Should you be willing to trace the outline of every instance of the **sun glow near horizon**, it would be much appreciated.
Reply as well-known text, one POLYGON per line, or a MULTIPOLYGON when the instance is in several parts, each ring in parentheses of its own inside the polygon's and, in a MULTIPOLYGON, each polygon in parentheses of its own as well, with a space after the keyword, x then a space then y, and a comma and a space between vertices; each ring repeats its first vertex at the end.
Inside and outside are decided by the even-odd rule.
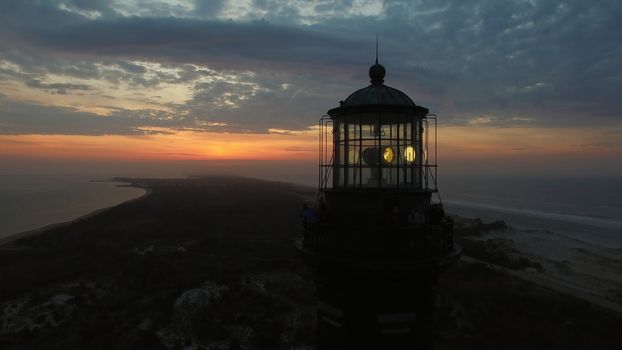
POLYGON ((161 133, 146 135, 108 135, 96 136, 74 135, 0 135, 0 156, 11 156, 56 159, 157 160, 196 160, 241 159, 270 160, 285 159, 315 159, 317 136, 315 131, 303 131, 293 134, 271 133, 262 134, 256 133, 230 133, 187 131, 177 131, 171 134, 161 133))
MULTIPOLYGON (((148 130, 154 134, 136 135, 110 135, 96 136, 74 135, 0 135, 0 156, 35 159, 82 160, 154 161, 185 160, 307 160, 311 162, 317 160, 317 130, 310 128, 304 131, 274 129, 267 133, 232 133, 180 130, 148 130)), ((457 164, 488 166, 495 164, 527 165, 547 159, 557 160, 562 159, 579 164, 589 162, 594 159, 619 159, 622 155, 619 138, 620 131, 596 129, 590 130, 575 128, 510 128, 474 126, 439 126, 439 160, 441 165, 450 167, 457 164)))

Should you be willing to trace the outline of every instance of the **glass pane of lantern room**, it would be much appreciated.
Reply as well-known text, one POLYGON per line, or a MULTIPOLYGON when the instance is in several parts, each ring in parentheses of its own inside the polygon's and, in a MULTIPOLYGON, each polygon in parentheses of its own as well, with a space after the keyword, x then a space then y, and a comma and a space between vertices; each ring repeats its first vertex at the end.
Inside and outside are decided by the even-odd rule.
POLYGON ((415 152, 416 158, 414 164, 413 179, 414 185, 418 188, 422 188, 422 179, 423 165, 425 161, 423 149, 424 147, 422 136, 423 131, 422 126, 421 119, 417 119, 414 123, 413 130, 413 136, 415 147, 415 152))
POLYGON ((358 168, 360 148, 359 146, 360 142, 360 126, 356 116, 350 116, 348 119, 347 136, 348 140, 347 145, 347 154, 346 161, 348 165, 346 172, 346 186, 350 188, 355 187, 360 170, 358 168))
POLYGON ((360 125, 355 121, 357 120, 351 120, 350 124, 349 122, 348 133, 348 139, 351 140, 357 140, 359 139, 359 135, 360 125))
POLYGON ((412 188, 412 179, 410 176, 411 172, 408 171, 413 167, 414 155, 414 149, 411 145, 410 141, 405 141, 400 144, 400 169, 399 173, 400 179, 400 187, 412 188))
POLYGON ((333 173, 334 181, 334 185, 338 187, 343 187, 345 178, 344 164, 345 158, 345 143, 344 139, 345 133, 345 126, 343 122, 338 122, 335 128, 336 132, 334 137, 335 141, 334 175, 333 173))
POLYGON ((398 127, 397 122, 397 116, 393 115, 386 115, 382 117, 383 122, 380 128, 380 136, 381 140, 380 145, 380 164, 382 168, 380 173, 381 179, 380 179, 382 187, 396 187, 398 184, 398 171, 397 160, 399 152, 397 147, 399 138, 397 132, 398 127))
POLYGON ((358 174, 359 180, 358 182, 361 187, 377 187, 379 183, 378 180, 379 151, 378 136, 378 128, 374 122, 368 119, 365 119, 365 123, 361 124, 360 137, 361 137, 360 142, 361 146, 359 163, 360 161, 360 173, 358 174))
POLYGON ((360 167, 361 165, 359 141, 357 140, 350 140, 349 146, 348 157, 348 173, 347 186, 352 187, 358 187, 359 180, 360 176, 360 167))

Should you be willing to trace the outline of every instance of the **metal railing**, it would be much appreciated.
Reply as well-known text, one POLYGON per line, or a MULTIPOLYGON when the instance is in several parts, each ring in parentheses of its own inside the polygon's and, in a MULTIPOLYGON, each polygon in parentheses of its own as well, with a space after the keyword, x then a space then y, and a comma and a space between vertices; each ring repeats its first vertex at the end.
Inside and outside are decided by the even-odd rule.
POLYGON ((438 141, 437 114, 428 114, 424 120, 426 125, 425 132, 425 145, 426 149, 425 166, 424 164, 425 170, 426 187, 427 187, 428 177, 433 181, 435 191, 442 206, 442 199, 438 190, 438 146, 437 139, 438 141), (428 158, 429 132, 428 124, 430 119, 434 121, 433 128, 434 126, 434 139, 433 146, 434 144, 433 155, 433 164, 429 164, 428 158))
POLYGON ((319 190, 322 191, 326 189, 329 183, 332 183, 332 171, 334 159, 334 149, 332 140, 333 126, 333 119, 328 115, 323 115, 319 120, 318 124, 319 130, 319 150, 318 155, 319 159, 318 180, 319 190), (330 138, 328 132, 330 129, 330 138))

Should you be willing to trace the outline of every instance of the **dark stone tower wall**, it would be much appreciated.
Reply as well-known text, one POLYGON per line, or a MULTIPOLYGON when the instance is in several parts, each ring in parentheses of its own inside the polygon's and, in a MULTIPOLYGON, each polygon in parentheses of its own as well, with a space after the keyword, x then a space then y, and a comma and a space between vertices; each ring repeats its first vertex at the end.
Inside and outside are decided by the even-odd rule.
POLYGON ((431 328, 438 275, 430 271, 409 272, 396 274, 389 274, 385 271, 372 272, 337 270, 332 265, 324 268, 320 267, 317 272, 318 326, 318 349, 324 350, 341 349, 430 349, 432 345, 432 333, 431 328))

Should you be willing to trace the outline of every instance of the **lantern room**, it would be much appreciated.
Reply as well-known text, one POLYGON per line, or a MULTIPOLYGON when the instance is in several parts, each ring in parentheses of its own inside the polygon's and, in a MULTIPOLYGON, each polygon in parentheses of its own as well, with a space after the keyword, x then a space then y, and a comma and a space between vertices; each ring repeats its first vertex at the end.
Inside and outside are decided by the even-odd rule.
POLYGON ((417 105, 405 93, 384 84, 385 68, 376 61, 369 70, 370 85, 354 92, 319 120, 319 190, 314 209, 302 206, 302 237, 295 243, 308 264, 316 268, 317 276, 316 293, 318 300, 318 349, 371 348, 428 349, 432 343, 433 312, 438 274, 456 261, 461 251, 453 242, 453 224, 451 218, 445 215, 439 195, 436 203, 432 197, 437 192, 436 155, 436 116, 429 114, 428 109, 417 105))
POLYGON ((329 110, 327 115, 320 119, 320 169, 319 176, 320 190, 343 191, 357 190, 362 191, 387 190, 414 191, 435 191, 436 117, 428 114, 428 109, 417 105, 406 94, 394 88, 384 85, 385 68, 377 62, 369 68, 370 85, 356 91, 340 103, 339 107, 329 110))

